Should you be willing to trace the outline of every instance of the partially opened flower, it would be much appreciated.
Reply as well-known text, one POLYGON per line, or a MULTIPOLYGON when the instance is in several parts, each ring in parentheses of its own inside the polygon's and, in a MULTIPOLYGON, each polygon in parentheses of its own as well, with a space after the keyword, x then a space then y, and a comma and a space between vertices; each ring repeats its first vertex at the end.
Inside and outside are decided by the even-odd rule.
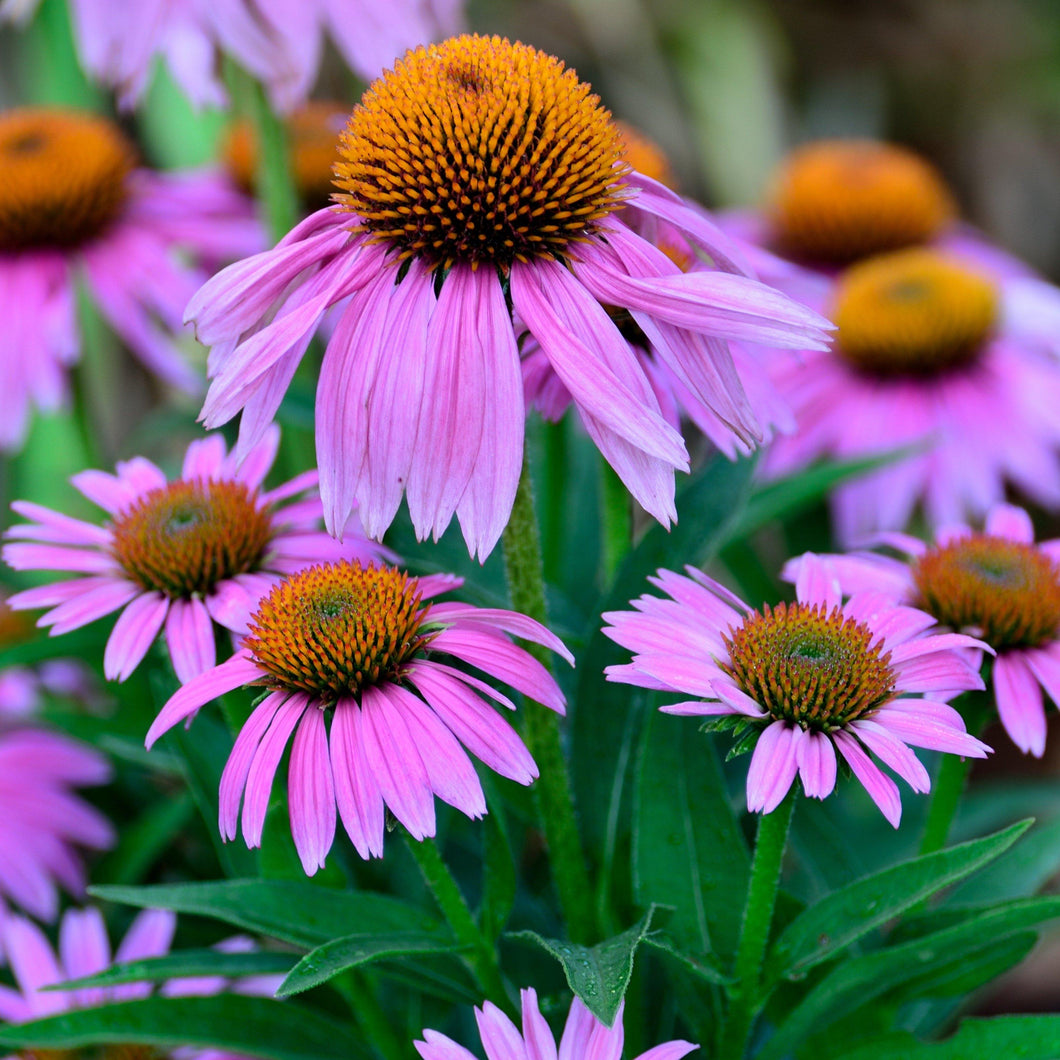
MULTIPOLYGON (((221 53, 230 57, 267 87, 273 106, 284 112, 305 101, 315 81, 322 56, 325 33, 332 39, 353 71, 366 80, 377 76, 396 54, 459 30, 463 5, 461 0, 77 0, 70 4, 76 46, 82 67, 92 78, 117 89, 121 107, 135 107, 147 88, 156 58, 163 59, 171 76, 195 106, 227 107, 228 97, 221 75, 221 53)), ((0 0, 0 21, 26 21, 40 0, 0 0)))
MULTIPOLYGON (((103 917, 96 908, 68 909, 61 919, 57 952, 36 925, 20 917, 8 917, 0 926, 0 935, 18 989, 0 985, 0 1021, 20 1023, 73 1010, 149 997, 156 986, 150 982, 134 982, 111 986, 50 989, 67 981, 96 975, 112 965, 112 951, 103 917)), ((169 952, 176 926, 176 914, 166 910, 145 910, 135 917, 113 955, 113 963, 126 963, 163 956, 169 952)), ((210 996, 229 988, 239 993, 272 994, 281 976, 244 977, 231 983, 219 977, 167 980, 157 992, 166 996, 210 996)), ((178 1054, 185 1060, 222 1060, 230 1055, 222 1051, 181 1048, 178 1054)), ((237 936, 214 947, 225 952, 245 951, 254 947, 249 939, 237 936)))
POLYGON ((737 435, 751 442, 760 432, 725 343, 730 338, 784 346, 823 345, 822 318, 739 272, 738 253, 706 218, 664 187, 622 164, 620 140, 607 112, 573 72, 543 52, 499 38, 465 36, 409 53, 372 85, 350 118, 335 169, 340 207, 320 211, 295 228, 274 250, 239 263, 214 277, 194 298, 186 311, 201 341, 212 346, 204 421, 217 426, 242 411, 241 444, 246 447, 273 415, 322 314, 331 304, 350 298, 325 352, 317 393, 317 452, 328 528, 339 532, 356 503, 371 537, 384 533, 405 494, 418 535, 440 534, 456 513, 471 551, 486 557, 507 522, 521 470, 525 411, 518 344, 524 331, 532 335, 574 400, 589 433, 638 501, 664 524, 675 518, 673 470, 689 466, 684 442, 662 415, 649 382, 603 304, 627 309, 679 379, 737 435), (664 217, 720 265, 716 270, 687 273, 622 222, 622 208, 635 201, 638 210, 664 217))
POLYGON ((0 113, 0 315, 4 320, 4 354, 0 359, 0 389, 5 397, 5 413, 0 419, 0 449, 12 449, 22 445, 31 406, 53 409, 66 397, 66 370, 79 358, 81 341, 75 308, 75 289, 82 276, 93 301, 111 327, 146 368, 167 383, 192 392, 199 390, 199 380, 174 341, 185 302, 207 274, 180 257, 189 254, 195 261, 224 262, 261 248, 263 239, 248 202, 219 177, 205 174, 158 174, 135 167, 134 151, 117 127, 102 117, 70 110, 29 107, 0 113))
POLYGON ((31 727, 8 728, 0 727, 0 914, 4 897, 39 919, 52 920, 58 912, 58 886, 77 897, 84 893, 85 873, 79 846, 97 851, 110 847, 116 838, 113 828, 101 813, 76 795, 73 789, 107 783, 111 772, 106 759, 95 750, 65 736, 31 727))
POLYGON ((180 478, 171 483, 157 466, 141 456, 118 464, 116 474, 93 470, 80 473, 72 479, 78 490, 108 513, 109 522, 99 527, 26 501, 14 502, 14 511, 32 521, 9 529, 2 557, 15 570, 75 571, 80 577, 20 592, 8 601, 14 609, 51 608, 37 623, 60 635, 121 609, 104 654, 104 672, 109 679, 124 680, 137 666, 162 630, 177 676, 183 683, 215 665, 215 623, 240 635, 258 599, 286 574, 321 561, 341 558, 370 559, 390 554, 351 527, 344 542, 339 543, 321 530, 322 510, 316 491, 316 472, 307 472, 271 490, 261 489, 276 455, 280 432, 274 427, 267 431, 239 467, 218 434, 190 444, 180 478))
POLYGON ((335 835, 336 809, 360 856, 382 856, 385 805, 417 840, 435 834, 434 795, 474 818, 487 812, 482 788, 464 747, 499 774, 527 785, 537 776, 537 767, 519 737, 479 693, 510 709, 514 704, 490 683, 453 667, 464 662, 562 714, 565 699, 549 672, 527 652, 511 643, 507 633, 544 645, 573 662, 563 643, 538 623, 518 613, 454 603, 424 602, 460 582, 451 576, 410 577, 393 567, 342 563, 314 566, 282 581, 260 602, 243 645, 231 659, 188 683, 166 703, 147 734, 147 744, 215 698, 243 686, 261 686, 266 692, 239 734, 220 781, 219 828, 226 840, 237 836, 242 798, 242 832, 249 847, 259 846, 275 771, 293 733, 288 786, 292 835, 307 875, 321 867, 335 835))
MULTIPOLYGON (((974 634, 995 652, 990 683, 1002 723, 1016 746, 1040 758, 1045 750, 1047 727, 1042 690, 1060 707, 1060 539, 1035 543, 1033 525, 1025 510, 1001 503, 990 509, 982 532, 961 523, 941 529, 930 544, 903 533, 880 534, 880 541, 906 555, 903 559, 866 551, 820 557, 844 593, 879 592, 894 600, 923 609, 945 627, 974 634)), ((800 560, 793 560, 785 568, 786 578, 799 577, 800 560)))
MULTIPOLYGON (((590 1012, 579 998, 574 999, 557 1049, 553 1034, 539 1009, 536 991, 528 988, 521 990, 521 1027, 517 1027, 502 1010, 489 1001, 475 1011, 482 1047, 488 1060, 621 1060, 624 1040, 622 1004, 612 1026, 608 1027, 590 1012)), ((424 1029, 424 1040, 413 1042, 423 1060, 474 1060, 474 1053, 436 1030, 424 1029)), ((682 1040, 674 1040, 652 1047, 634 1060, 678 1060, 700 1046, 682 1040)))
POLYGON ((922 611, 896 604, 879 592, 860 592, 842 604, 838 587, 820 558, 807 554, 801 560, 796 602, 755 611, 715 581, 688 567, 688 578, 663 569, 650 581, 669 596, 669 600, 646 595, 633 602, 634 612, 605 612, 606 635, 635 653, 631 663, 607 668, 608 679, 698 697, 661 708, 662 712, 696 716, 730 716, 757 737, 747 779, 747 809, 769 813, 779 805, 798 775, 806 795, 822 799, 836 787, 837 750, 891 824, 897 827, 902 813, 898 787, 870 756, 874 755, 920 793, 930 790, 930 779, 909 746, 983 758, 990 749, 967 733, 961 715, 937 696, 984 685, 963 651, 984 646, 969 635, 931 632, 935 619, 922 611))

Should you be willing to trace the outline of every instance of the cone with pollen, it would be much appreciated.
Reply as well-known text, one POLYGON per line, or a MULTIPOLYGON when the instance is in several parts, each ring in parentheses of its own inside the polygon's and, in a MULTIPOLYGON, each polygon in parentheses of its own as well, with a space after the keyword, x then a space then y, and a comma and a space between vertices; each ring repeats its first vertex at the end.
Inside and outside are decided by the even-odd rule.
POLYGON ((835 289, 833 317, 838 327, 835 350, 856 368, 878 376, 932 376, 975 362, 995 326, 998 310, 996 287, 984 276, 956 260, 932 250, 910 250, 869 258, 849 268, 840 276, 835 289))
POLYGON ((955 207, 951 195, 934 168, 913 153, 898 146, 870 141, 817 141, 793 151, 776 177, 768 212, 778 250, 793 257, 820 263, 843 264, 862 257, 930 241, 955 217, 955 207))
MULTIPOLYGON (((1060 707, 1060 540, 1036 543, 1032 522, 1024 510, 1004 503, 991 507, 981 531, 960 523, 949 525, 939 539, 929 544, 908 535, 891 533, 886 542, 905 556, 898 558, 867 552, 822 557, 845 592, 876 592, 923 610, 948 629, 976 635, 994 658, 987 661, 990 687, 1005 731, 1022 751, 1041 757, 1045 750, 1047 726, 1043 692, 1060 707)), ((798 564, 789 565, 784 574, 789 578, 798 578, 798 564)))
POLYGON ((216 657, 215 624, 241 634, 258 599, 287 574, 319 561, 338 559, 373 559, 385 553, 353 525, 341 545, 321 530, 321 506, 311 474, 267 492, 261 488, 278 446, 279 432, 273 427, 240 466, 218 435, 192 444, 187 451, 181 478, 169 483, 161 470, 141 457, 119 464, 115 475, 89 470, 74 477, 75 487, 109 514, 110 522, 102 528, 26 502, 15 502, 14 509, 30 521, 11 528, 2 556, 14 569, 75 571, 84 576, 16 594, 9 603, 17 609, 51 607, 38 622, 61 634, 114 611, 121 611, 104 653, 104 672, 109 679, 125 680, 141 661, 162 630, 178 678, 185 682, 213 666, 216 657))
POLYGON ((514 612, 433 601, 435 596, 458 585, 460 580, 446 575, 416 578, 384 565, 341 562, 315 565, 279 583, 250 617, 248 636, 232 658, 186 684, 165 704, 148 733, 147 744, 215 698, 245 685, 267 689, 238 736, 220 783, 220 833, 229 840, 241 830, 249 847, 259 846, 274 773, 293 733, 288 782, 292 836, 308 875, 322 866, 333 841, 338 816, 362 858, 382 855, 385 806, 418 840, 435 832, 434 796, 477 818, 487 811, 481 787, 467 751, 504 776, 526 785, 537 775, 536 766, 516 732, 482 696, 512 708, 506 694, 491 686, 501 682, 561 713, 565 701, 552 676, 533 656, 510 641, 508 633, 543 645, 573 662, 562 642, 533 620, 514 612), (465 666, 477 668, 487 679, 462 673, 465 666))
POLYGON ((720 717, 713 727, 748 730, 755 744, 747 782, 747 809, 769 813, 779 805, 798 776, 807 795, 823 799, 836 787, 837 751, 889 821, 897 828, 902 810, 897 785, 875 762, 876 758, 920 792, 929 790, 929 776, 909 746, 982 758, 989 749, 966 732, 960 714, 930 693, 983 687, 977 672, 959 650, 984 646, 968 635, 928 633, 934 621, 921 611, 891 603, 879 593, 856 594, 844 605, 829 567, 820 558, 808 553, 798 565, 797 602, 754 611, 719 584, 690 567, 686 577, 663 569, 650 581, 668 597, 643 596, 631 603, 635 611, 606 613, 606 635, 634 653, 631 663, 607 668, 608 679, 698 697, 660 708, 666 713, 720 717))
POLYGON ((343 303, 323 360, 317 394, 317 455, 328 528, 337 535, 356 506, 370 535, 382 536, 405 498, 418 536, 439 536, 456 515, 471 553, 486 558, 508 522, 522 466, 525 414, 521 353, 531 336, 568 391, 594 442, 644 508, 665 525, 676 519, 673 471, 689 467, 681 434, 667 422, 645 370, 630 354, 603 305, 638 314, 640 325, 692 394, 717 416, 721 430, 752 447, 762 433, 727 346, 728 339, 823 349, 826 320, 743 274, 739 254, 702 212, 623 162, 621 134, 588 85, 558 59, 517 41, 468 35, 409 52, 372 84, 348 120, 335 163, 336 206, 310 216, 273 249, 219 273, 192 298, 186 313, 202 342, 213 347, 203 422, 218 427, 242 410, 240 448, 253 444, 260 425, 270 421, 322 315, 332 304, 343 303), (715 268, 686 273, 628 224, 634 204, 638 218, 656 217, 715 268))

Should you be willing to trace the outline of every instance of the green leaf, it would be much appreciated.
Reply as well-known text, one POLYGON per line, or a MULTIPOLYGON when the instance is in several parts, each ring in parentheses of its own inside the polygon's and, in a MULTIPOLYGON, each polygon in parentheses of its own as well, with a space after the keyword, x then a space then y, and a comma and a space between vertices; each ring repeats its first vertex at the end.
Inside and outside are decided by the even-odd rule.
POLYGON ((648 932, 655 907, 653 906, 638 923, 626 931, 591 948, 560 940, 547 939, 532 931, 523 931, 510 934, 506 938, 532 942, 556 958, 562 966, 569 986, 595 1016, 608 1026, 612 1025, 630 980, 636 950, 648 932))
POLYGON ((388 896, 363 891, 340 891, 307 883, 255 879, 154 885, 141 887, 105 886, 89 888, 94 897, 144 908, 159 908, 208 917, 310 949, 357 931, 365 933, 433 933, 441 930, 441 922, 417 907, 388 896))
POLYGON ((667 929, 681 947, 701 955, 712 950, 727 957, 735 951, 739 935, 739 916, 733 914, 733 896, 746 893, 749 857, 729 801, 711 738, 697 732, 689 719, 653 713, 646 726, 636 767, 633 827, 633 872, 635 897, 643 905, 655 903, 675 909, 667 929))
POLYGON ((277 991, 277 997, 288 997, 324 983, 347 969, 381 959, 418 955, 456 952, 460 948, 447 930, 434 933, 406 933, 392 934, 376 933, 351 935, 330 941, 306 954, 290 972, 277 991))
POLYGON ((727 537, 750 489, 754 460, 730 461, 718 455, 691 479, 678 494, 679 521, 669 532, 654 524, 625 558, 611 587, 593 608, 584 651, 579 653, 576 691, 571 711, 572 780, 586 843, 608 876, 620 838, 630 832, 631 788, 626 768, 615 768, 630 758, 648 710, 648 698, 642 689, 606 680, 604 670, 607 665, 629 661, 629 653, 601 633, 600 612, 629 609, 629 601, 651 589, 645 578, 663 566, 680 570, 684 564, 705 565, 716 553, 720 541, 727 537))
POLYGON ((678 948, 673 941, 660 931, 644 937, 643 945, 656 950, 676 961, 685 969, 698 978, 713 984, 723 985, 732 981, 731 977, 727 975, 711 960, 709 955, 689 953, 678 948))
POLYGON ((929 983, 933 972, 950 967, 964 955, 975 954, 992 946, 999 940, 1018 933, 1060 915, 1060 898, 1050 897, 1009 902, 972 913, 962 922, 925 936, 842 962, 825 976, 809 994, 792 1010, 757 1056, 757 1060, 780 1060, 810 1033, 816 1033, 833 1021, 914 979, 921 978, 929 983))
POLYGON ((843 1055, 842 1060, 981 1060, 985 1057, 1017 1057, 1021 1060, 1055 1060, 1060 1054, 1060 1015, 1027 1015, 965 1020, 951 1037, 940 1043, 918 1043, 911 1036, 876 1042, 843 1055))
POLYGON ((276 1060, 347 1060, 366 1057, 366 1051, 346 1025, 305 1007, 264 998, 229 994, 206 997, 184 998, 154 997, 68 1012, 18 1025, 0 1024, 0 1044, 17 1049, 67 1050, 94 1044, 132 1043, 169 1049, 184 1046, 216 1047, 230 1052, 276 1060))
POLYGON ((227 978, 287 972, 297 959, 297 955, 262 951, 228 953, 213 949, 188 949, 170 953, 160 957, 148 958, 113 965, 101 972, 80 979, 66 980, 45 990, 64 990, 76 987, 111 986, 134 982, 152 982, 191 976, 219 976, 227 978))
POLYGON ((1060 869, 1060 815, 1050 821, 1036 824, 1019 843, 986 869, 963 883, 947 897, 946 906, 976 904, 1008 898, 1026 897, 1038 892, 1060 869))
POLYGON ((835 891, 797 916, 780 935, 767 962, 778 977, 799 978, 817 964, 828 959, 906 910, 1000 856, 1030 827, 1032 821, 1023 821, 991 836, 910 860, 865 877, 835 891))

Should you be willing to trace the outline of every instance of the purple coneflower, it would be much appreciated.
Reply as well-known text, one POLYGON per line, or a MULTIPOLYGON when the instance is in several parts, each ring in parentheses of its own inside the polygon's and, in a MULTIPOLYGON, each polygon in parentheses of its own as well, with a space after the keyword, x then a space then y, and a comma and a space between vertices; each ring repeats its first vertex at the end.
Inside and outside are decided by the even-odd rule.
MULTIPOLYGON (((931 545, 903 533, 879 534, 879 540, 907 556, 904 560, 867 551, 819 557, 844 593, 877 592, 930 613, 942 626, 974 634, 994 652, 991 683, 1001 722, 1011 739, 1023 751, 1041 758, 1045 748, 1047 726, 1042 691, 1060 706, 1060 539, 1035 543, 1032 522, 1023 509, 1002 503, 990 509, 982 532, 960 523, 940 529, 931 545)), ((785 578, 799 577, 800 559, 785 566, 785 578)))
POLYGON ((1008 481, 1048 508, 1060 505, 1060 424, 1053 412, 1060 400, 1060 291, 964 226, 957 224, 954 200, 936 170, 911 152, 893 145, 858 140, 814 142, 795 151, 777 176, 770 202, 758 214, 734 213, 720 219, 729 234, 791 256, 799 267, 762 267, 763 277, 836 321, 838 330, 832 349, 771 356, 771 379, 796 416, 798 431, 774 441, 763 465, 767 475, 789 474, 820 458, 858 459, 909 447, 910 453, 835 490, 831 500, 839 538, 853 544, 868 533, 905 526, 918 506, 933 527, 982 514, 1002 498, 1008 481))
POLYGON ((434 795, 474 818, 487 812, 481 786, 464 746, 499 774, 527 785, 538 775, 536 765, 517 734, 478 693, 513 710, 512 702, 486 682, 453 668, 454 659, 477 668, 562 714, 565 698, 543 665, 508 639, 507 632, 545 646, 574 662, 561 641, 538 623, 518 613, 454 603, 422 603, 460 582, 449 576, 410 577, 392 567, 342 563, 311 567, 281 582, 258 605, 241 648, 230 659, 187 684, 166 703, 147 734, 147 745, 211 700, 242 686, 262 686, 267 692, 239 733, 220 782, 220 832, 227 840, 236 837, 242 797, 242 832, 249 847, 259 846, 274 775, 289 739, 294 735, 289 768, 290 821, 296 847, 309 876, 322 866, 335 834, 336 809, 360 856, 382 856, 385 804, 415 838, 435 835, 434 795))
POLYGON ((870 752, 919 792, 930 790, 929 775, 907 745, 980 758, 990 749, 966 732, 962 717, 935 694, 984 687, 978 674, 961 650, 985 646, 965 634, 929 634, 935 618, 919 610, 896 604, 879 592, 858 593, 843 605, 837 585, 820 559, 809 553, 801 559, 796 602, 755 611, 722 586, 691 567, 686 577, 662 569, 651 582, 670 596, 669 600, 646 595, 632 602, 635 612, 605 612, 606 635, 635 653, 631 663, 607 668, 608 679, 660 690, 691 694, 700 698, 659 708, 666 713, 697 716, 732 716, 759 730, 747 780, 747 809, 769 813, 780 804, 798 774, 806 795, 822 799, 835 789, 838 751, 890 823, 897 828, 902 810, 898 788, 870 757, 870 752))
POLYGON ((14 511, 33 522, 13 526, 6 537, 24 539, 4 545, 3 558, 14 569, 72 571, 84 576, 24 591, 8 601, 16 609, 51 607, 37 624, 50 627, 55 636, 122 609, 105 649, 104 672, 109 679, 124 680, 134 670, 162 629, 178 679, 185 682, 211 668, 216 660, 214 622, 236 634, 245 632, 246 622, 258 599, 285 575, 315 563, 339 558, 370 559, 390 554, 384 548, 353 532, 340 544, 321 530, 322 511, 314 472, 307 472, 269 491, 260 489, 278 451, 279 431, 272 426, 238 466, 218 434, 189 444, 180 479, 170 482, 157 466, 141 456, 118 464, 116 474, 88 470, 73 477, 73 485, 108 514, 111 521, 100 527, 25 501, 14 502, 14 511))
POLYGON ((241 445, 250 444, 273 415, 322 314, 335 302, 350 298, 327 346, 317 392, 317 448, 327 527, 339 533, 356 502, 370 536, 383 534, 405 494, 418 535, 440 534, 456 513, 471 551, 485 558, 508 520, 521 469, 525 413, 518 344, 524 331, 532 335, 569 392, 595 442, 640 503, 664 524, 675 518, 673 469, 689 466, 683 439, 663 418, 647 377, 603 305, 627 309, 680 380, 737 434, 750 441, 760 432, 724 341, 732 338, 783 346, 823 345, 824 319, 741 273, 731 244, 700 212, 621 161, 621 138, 596 95, 558 60, 532 48, 496 37, 465 36, 407 54, 371 86, 349 119, 335 168, 338 206, 313 214, 270 251, 224 270, 197 293, 186 311, 201 341, 212 346, 204 421, 214 427, 242 410, 241 445), (718 270, 687 273, 624 223, 619 212, 630 203, 673 224, 719 265, 718 270))
MULTIPOLYGON (((475 1013, 483 1049, 488 1060, 621 1060, 624 1041, 623 1005, 619 1010, 612 1026, 608 1027, 590 1012, 578 997, 573 1000, 558 1048, 551 1030, 540 1012, 535 989, 521 989, 522 1026, 520 1030, 494 1003, 486 1002, 475 1013)), ((473 1060, 474 1053, 437 1031, 424 1029, 424 1040, 413 1042, 423 1060, 473 1060)), ((678 1060, 700 1046, 686 1041, 674 1040, 656 1046, 639 1055, 635 1060, 678 1060)))
POLYGON ((31 404, 50 409, 61 403, 66 393, 65 370, 79 358, 80 338, 75 309, 76 278, 83 276, 90 296, 111 327, 146 368, 168 383, 194 393, 201 385, 172 338, 182 327, 182 307, 206 274, 178 259, 178 249, 210 263, 236 258, 261 247, 263 239, 248 200, 231 189, 221 177, 204 174, 157 174, 135 167, 134 151, 117 127, 101 117, 70 110, 25 107, 0 114, 0 312, 5 322, 0 388, 5 397, 5 411, 0 420, 0 449, 18 448, 25 436, 31 404))
POLYGON ((85 876, 77 846, 100 850, 112 846, 115 832, 104 816, 73 793, 72 788, 103 784, 110 779, 110 768, 105 758, 94 750, 64 736, 31 727, 0 728, 0 897, 5 897, 39 919, 53 920, 58 910, 57 883, 76 897, 84 892, 85 876))

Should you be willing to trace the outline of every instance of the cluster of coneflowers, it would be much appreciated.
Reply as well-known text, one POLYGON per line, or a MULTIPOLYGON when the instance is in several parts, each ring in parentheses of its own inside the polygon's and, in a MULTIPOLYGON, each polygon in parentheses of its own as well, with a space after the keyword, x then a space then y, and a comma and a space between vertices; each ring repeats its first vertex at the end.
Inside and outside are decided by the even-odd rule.
MULTIPOLYGON (((686 423, 732 459, 764 445, 763 479, 789 474, 815 460, 880 456, 879 467, 833 492, 836 538, 862 551, 795 558, 783 569, 795 598, 754 607, 697 568, 657 571, 651 593, 603 615, 605 634, 632 655, 606 677, 660 694, 661 712, 705 719, 750 752, 745 801, 773 848, 772 891, 751 891, 763 938, 742 938, 719 1041, 742 1057, 761 1006, 759 974, 795 792, 823 800, 849 770, 896 829, 903 809, 894 775, 922 794, 933 784, 914 747, 954 756, 952 785, 989 749, 961 708, 988 687, 1003 726, 1019 749, 1041 757, 1047 737, 1043 693, 1060 703, 1060 544, 1038 543, 1028 513, 1003 501, 1008 487, 1046 508, 1060 507, 1060 293, 956 219, 955 201, 932 168, 903 149, 861 141, 810 144, 787 161, 766 210, 714 217, 678 192, 657 149, 614 119, 572 68, 528 44, 470 34, 422 44, 459 26, 452 4, 362 5, 357 34, 334 3, 96 4, 74 5, 77 42, 85 70, 118 89, 123 107, 141 99, 154 49, 201 104, 224 102, 213 50, 234 55, 285 112, 306 101, 326 29, 369 87, 352 111, 321 101, 296 110, 288 123, 297 189, 309 213, 271 248, 252 204, 263 146, 249 126, 230 129, 224 148, 229 173, 162 174, 145 169, 118 123, 74 109, 26 108, 0 113, 0 299, 6 403, 0 445, 17 454, 38 411, 64 407, 83 341, 76 313, 79 287, 124 344, 162 384, 196 393, 203 381, 184 322, 206 349, 205 436, 190 443, 174 476, 141 455, 74 475, 73 487, 104 515, 94 521, 17 499, 2 556, 12 571, 67 574, 10 595, 0 625, 5 643, 29 638, 18 612, 44 610, 37 623, 58 636, 116 614, 100 664, 108 681, 125 682, 141 665, 172 672, 168 697, 146 735, 148 746, 216 701, 248 688, 257 698, 235 731, 216 795, 220 836, 259 848, 284 755, 290 834, 306 876, 324 868, 340 825, 362 859, 383 857, 386 830, 399 824, 416 847, 437 834, 436 798, 474 819, 487 813, 487 791, 473 761, 520 785, 536 784, 560 902, 573 934, 586 898, 575 815, 557 725, 568 698, 549 661, 575 658, 548 626, 524 435, 530 413, 558 420, 569 407, 630 497, 664 528, 681 519, 674 474, 691 470, 686 423), (502 540, 514 610, 460 601, 462 578, 439 572, 424 545, 416 574, 382 541, 404 502, 420 543, 458 522, 470 556, 484 562, 502 540), (315 468, 271 482, 282 440, 275 419, 296 376, 315 380, 315 468), (240 417, 231 449, 218 429, 240 417), (513 691, 528 701, 517 730, 513 691)), ((70 789, 108 781, 106 757, 30 719, 42 695, 93 695, 90 677, 57 662, 0 674, 0 895, 32 918, 56 921, 59 885, 78 898, 86 881, 79 848, 106 849, 116 839, 109 821, 70 789)), ((17 914, 0 920, 0 945, 21 990, 0 986, 0 1017, 11 1022, 150 993, 145 985, 48 992, 43 987, 101 971, 111 954, 98 911, 66 911, 58 961, 37 925, 17 914)), ((492 999, 476 1015, 490 1060, 557 1057, 535 990, 525 989, 520 1030, 492 999)), ((557 1055, 618 1059, 623 1037, 575 1000, 557 1055)), ((166 953, 174 918, 155 911, 135 921, 116 955, 122 962, 166 953)), ((416 1047, 425 1060, 465 1060, 467 1050, 429 1029, 416 1047)), ((677 1060, 695 1046, 673 1040, 643 1057, 677 1060)), ((271 993, 271 978, 242 987, 271 993)))

